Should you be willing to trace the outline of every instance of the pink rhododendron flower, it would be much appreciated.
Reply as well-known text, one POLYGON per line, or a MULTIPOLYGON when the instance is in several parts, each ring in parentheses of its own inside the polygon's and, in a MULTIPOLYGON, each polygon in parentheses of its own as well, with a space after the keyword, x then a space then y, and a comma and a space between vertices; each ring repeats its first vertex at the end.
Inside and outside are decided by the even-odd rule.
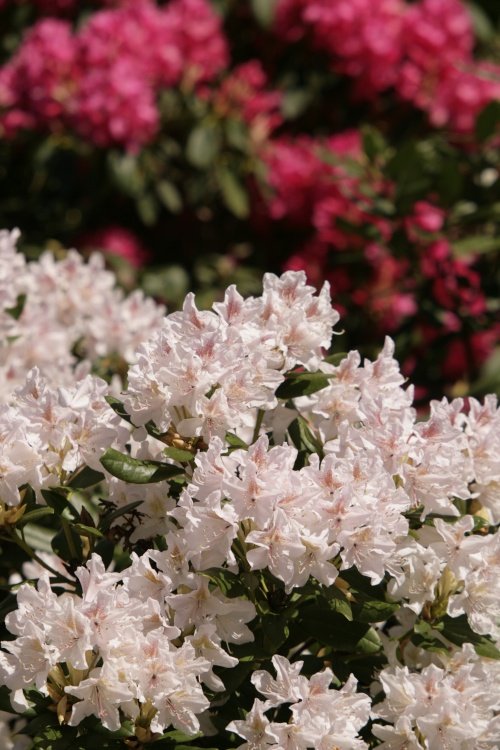
POLYGON ((426 201, 418 201, 414 204, 413 211, 413 215, 405 219, 405 225, 408 235, 413 241, 417 241, 420 231, 428 233, 437 233, 443 226, 445 216, 445 212, 440 208, 426 201))
POLYGON ((479 315, 485 311, 485 300, 481 288, 481 280, 479 274, 471 268, 470 264, 461 259, 453 258, 450 248, 446 240, 439 240, 426 248, 423 252, 421 260, 421 267, 424 274, 432 279, 432 289, 435 300, 441 307, 454 311, 460 311, 464 314, 474 316, 479 315))
POLYGON ((176 43, 179 49, 183 65, 183 76, 192 83, 198 83, 212 80, 227 67, 229 60, 229 53, 227 41, 222 33, 221 22, 219 17, 208 0, 174 0, 166 7, 164 11, 167 26, 175 31, 176 43))
POLYGON ((404 5, 400 0, 382 0, 374 4, 369 0, 339 0, 333 3, 328 0, 282 0, 277 7, 276 32, 290 41, 294 41, 304 36, 308 36, 316 48, 326 52, 329 56, 334 70, 355 78, 355 88, 358 95, 370 97, 394 84, 402 53, 401 34, 404 5))
POLYGON ((427 107, 431 123, 438 127, 449 127, 457 133, 472 133, 478 116, 487 104, 493 101, 500 101, 500 66, 492 63, 485 63, 481 62, 464 67, 459 66, 450 68, 439 82, 434 97, 427 107))
POLYGON ((64 121, 71 106, 78 72, 77 47, 68 22, 54 19, 39 20, 26 34, 24 41, 14 56, 0 71, 0 107, 8 108, 5 115, 0 114, 0 128, 4 118, 7 118, 7 128, 12 131, 15 118, 22 127, 57 127, 64 121))
POLYGON ((81 244, 96 249, 101 250, 119 256, 137 268, 139 268, 147 261, 150 256, 148 251, 137 236, 130 231, 120 226, 109 226, 91 234, 82 239, 81 244))
POLYGON ((500 326, 495 326, 493 329, 455 337, 446 345, 444 360, 442 366, 443 376, 451 382, 458 380, 471 371, 476 373, 488 359, 498 342, 500 335, 500 326))
POLYGON ((73 32, 68 22, 54 19, 43 19, 37 22, 25 37, 18 51, 0 71, 0 105, 7 110, 1 116, 0 125, 9 136, 22 127, 50 129, 64 125, 73 127, 80 136, 102 147, 118 144, 134 152, 153 140, 159 128, 160 117, 156 102, 159 89, 179 84, 182 78, 192 84, 213 80, 228 63, 228 49, 219 18, 206 0, 176 0, 163 8, 150 0, 121 3, 121 7, 100 10, 91 15, 79 30, 73 32))
POLYGON ((240 118, 250 126, 251 132, 257 141, 263 141, 284 121, 280 111, 282 95, 279 91, 268 89, 268 78, 259 60, 252 60, 233 69, 231 73, 212 94, 208 89, 204 95, 208 98, 213 96, 213 105, 216 112, 221 118, 230 117, 240 118))
POLYGON ((317 50, 326 53, 334 71, 352 78, 354 95, 373 100, 380 92, 393 88, 403 98, 428 113, 430 121, 435 127, 448 127, 459 133, 472 133, 476 117, 486 104, 500 97, 498 66, 490 63, 475 63, 473 59, 474 33, 472 18, 464 3, 459 0, 421 0, 411 4, 398 0, 382 0, 376 3, 365 0, 279 0, 274 32, 289 43, 303 40, 317 50))
POLYGON ((294 140, 287 138, 278 139, 271 143, 269 149, 264 155, 267 167, 267 179, 274 192, 269 205, 270 214, 275 219, 289 217, 294 224, 309 224, 314 207, 319 199, 325 192, 325 185, 326 179, 331 170, 329 166, 315 154, 315 140, 306 136, 302 136, 294 140))

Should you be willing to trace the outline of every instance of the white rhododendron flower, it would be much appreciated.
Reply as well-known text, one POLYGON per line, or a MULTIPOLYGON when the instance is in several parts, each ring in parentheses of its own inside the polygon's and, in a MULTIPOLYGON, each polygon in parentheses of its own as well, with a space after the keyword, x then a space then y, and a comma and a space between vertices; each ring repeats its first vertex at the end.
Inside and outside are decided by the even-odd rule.
POLYGON ((117 287, 114 275, 105 269, 103 257, 94 253, 87 263, 74 249, 60 260, 46 250, 36 262, 26 263, 22 254, 15 252, 20 233, 17 229, 10 232, 3 230, 0 234, 0 403, 10 401, 13 390, 23 383, 27 372, 35 366, 54 385, 72 385, 79 360, 84 360, 79 366, 86 373, 92 364, 102 357, 117 356, 129 363, 134 361, 136 346, 160 326, 165 309, 136 290, 128 297, 117 287), (14 317, 12 311, 17 305, 19 309, 14 317))

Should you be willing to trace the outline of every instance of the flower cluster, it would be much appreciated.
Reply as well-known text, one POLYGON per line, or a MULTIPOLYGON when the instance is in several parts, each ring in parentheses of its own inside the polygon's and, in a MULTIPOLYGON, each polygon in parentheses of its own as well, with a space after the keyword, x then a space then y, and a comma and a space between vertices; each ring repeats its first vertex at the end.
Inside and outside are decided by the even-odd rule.
POLYGON ((327 52, 336 71, 355 78, 357 93, 372 96, 396 83, 398 68, 401 59, 403 42, 402 33, 405 4, 399 0, 383 0, 374 6, 369 0, 341 1, 332 3, 327 0, 281 0, 278 5, 276 24, 276 33, 292 43, 306 36, 317 49, 327 52))
POLYGON ((215 114, 222 119, 234 119, 241 120, 248 125, 252 139, 258 145, 265 143, 271 133, 282 124, 283 118, 280 109, 282 101, 282 95, 280 91, 270 89, 267 75, 261 63, 257 60, 252 60, 234 68, 232 72, 223 80, 218 88, 212 91, 200 91, 200 95, 212 98, 212 104, 215 114))
MULTIPOLYGON (((27 34, 17 52, 0 72, 0 103, 6 110, 0 123, 6 135, 14 135, 19 129, 72 127, 82 137, 99 146, 118 144, 135 151, 154 139, 161 124, 156 98, 161 89, 212 82, 229 66, 229 46, 219 20, 207 0, 176 0, 161 8, 151 0, 135 2, 108 3, 119 7, 103 8, 93 13, 76 34, 67 20, 42 17, 27 34)), ((446 126, 459 133, 472 133, 476 117, 486 104, 500 98, 500 75, 498 65, 473 60, 474 37, 471 16, 459 0, 424 0, 411 4, 398 0, 384 0, 374 5, 368 0, 341 0, 333 4, 327 0, 281 0, 277 6, 274 33, 290 45, 305 37, 316 50, 327 53, 334 71, 354 80, 354 96, 373 99, 388 89, 428 113, 431 124, 440 127, 446 126)), ((254 59, 232 72, 215 100, 238 102, 243 97, 246 102, 245 120, 252 119, 254 108, 274 111, 281 97, 271 90, 263 90, 267 80, 254 59), (255 104, 249 102, 251 92, 255 92, 255 104)), ((73 3, 37 3, 45 14, 76 10, 73 3)), ((277 112, 270 119, 279 122, 277 112)))
POLYGON ((189 734, 195 734, 199 728, 198 716, 210 706, 200 684, 208 684, 215 691, 223 689, 223 684, 212 671, 214 665, 233 668, 238 662, 221 648, 221 638, 230 643, 249 641, 251 634, 245 624, 255 613, 252 603, 229 600, 220 593, 213 595, 201 578, 180 572, 166 554, 149 553, 140 558, 133 554, 133 562, 124 576, 106 571, 100 557, 94 556, 75 573, 83 591, 80 597, 67 592, 56 597, 45 574, 40 578, 36 590, 26 584, 18 592, 19 609, 7 618, 8 629, 17 636, 2 656, 2 681, 14 690, 13 705, 21 708, 27 704, 22 688, 33 683, 57 698, 59 712, 66 713, 69 695, 75 698, 68 721, 70 726, 78 726, 87 715, 96 714, 106 729, 117 730, 121 725, 120 710, 134 720, 142 715, 152 732, 160 731, 171 725, 189 734), (184 594, 172 593, 180 587, 184 594), (185 636, 179 646, 181 631, 185 636))
POLYGON ((498 678, 498 665, 478 657, 471 645, 467 644, 450 659, 443 659, 444 663, 430 664, 417 673, 411 671, 406 667, 398 666, 382 670, 380 678, 385 695, 384 701, 376 706, 375 716, 390 722, 393 726, 374 724, 373 731, 378 738, 385 741, 379 746, 385 750, 396 748, 418 749, 422 747, 420 739, 425 738, 425 746, 431 750, 439 750, 446 747, 490 747, 497 741, 499 733, 498 719, 499 697, 495 682, 498 678), (467 703, 468 710, 464 712, 464 702, 467 703))
POLYGON ((473 61, 474 36, 471 17, 459 0, 421 0, 406 11, 402 35, 404 50, 397 88, 400 95, 428 113, 431 122, 438 127, 449 125, 458 132, 472 132, 478 114, 487 103, 500 98, 500 69, 496 66, 473 61))
POLYGON ((110 390, 104 381, 88 375, 73 386, 51 390, 40 377, 36 367, 28 374, 25 385, 11 394, 12 404, 0 407, 0 441, 2 448, 0 491, 2 502, 8 505, 17 505, 20 501, 19 487, 29 484, 40 499, 42 489, 63 484, 72 473, 84 465, 99 471, 101 467, 99 460, 108 445, 124 446, 129 433, 104 399, 110 390))
POLYGON ((400 0, 385 0, 374 5, 368 0, 340 0, 334 4, 326 0, 281 0, 278 5, 276 33, 291 43, 305 37, 316 49, 326 52, 335 71, 352 77, 355 81, 355 95, 365 98, 373 98, 383 91, 392 88, 402 97, 427 113, 431 122, 438 127, 447 126, 457 132, 471 133, 476 117, 487 103, 500 98, 500 69, 497 65, 476 63, 473 57, 474 37, 472 19, 461 0, 423 0, 410 4, 400 0))
POLYGON ((187 296, 182 312, 171 314, 164 322, 157 334, 137 349, 137 363, 130 368, 125 403, 136 424, 142 425, 151 420, 164 432, 171 430, 185 436, 202 436, 207 441, 214 436, 224 437, 228 429, 247 427, 252 435, 255 409, 269 410, 277 405, 275 393, 286 371, 299 364, 311 370, 317 367, 323 349, 329 346, 333 327, 339 316, 330 306, 328 285, 324 286, 319 296, 314 297, 312 287, 306 285, 304 275, 285 274, 279 279, 269 273, 264 279, 264 289, 261 299, 244 300, 234 286, 229 288, 223 302, 214 304, 214 311, 198 311, 192 294, 187 296))
POLYGON ((276 656, 271 659, 277 674, 276 680, 266 671, 256 671, 252 676, 252 682, 260 693, 267 698, 265 702, 256 699, 252 708, 244 720, 235 720, 227 727, 248 741, 240 749, 257 748, 312 747, 324 750, 331 748, 349 748, 353 750, 365 750, 368 746, 357 734, 366 723, 370 713, 370 702, 369 697, 356 692, 356 680, 352 676, 340 690, 330 689, 334 675, 329 668, 318 674, 313 675, 310 680, 300 674, 303 662, 298 660, 292 664, 285 657, 276 656), (289 723, 270 721, 264 713, 269 710, 289 703, 292 719, 289 723))
MULTIPOLYGON (((96 723, 113 749, 116 733, 142 744, 172 735, 217 737, 220 747, 364 750, 379 739, 386 750, 441 750, 447 744, 461 750, 493 750, 499 741, 500 520, 500 409, 495 398, 432 402, 429 418, 419 421, 389 338, 376 360, 362 360, 357 351, 326 357, 338 317, 325 286, 318 295, 299 271, 265 276, 262 296, 243 298, 233 286, 212 310, 198 311, 191 296, 138 345, 120 395, 96 375, 75 373, 72 385, 32 369, 1 410, 0 518, 3 544, 18 545, 28 558, 9 580, 17 590, 17 605, 4 619, 10 638, 2 642, 0 678, 10 691, 13 711, 22 716, 27 709, 40 715, 24 730, 38 741, 45 719, 53 736, 90 748, 96 723), (39 519, 44 518, 53 554, 31 548, 39 519)), ((20 277, 28 273, 13 251, 14 236, 3 234, 3 257, 17 263, 20 277)), ((33 272, 26 297, 45 287, 47 275, 33 272)))
POLYGON ((163 87, 179 86, 182 80, 189 85, 211 80, 228 64, 227 43, 222 35, 218 18, 205 0, 176 0, 163 9, 149 0, 141 0, 115 9, 104 9, 92 15, 79 31, 74 34, 69 22, 52 18, 42 19, 29 31, 18 51, 0 72, 0 104, 8 108, 2 119, 2 126, 7 134, 14 134, 21 128, 50 128, 73 127, 80 136, 99 146, 121 144, 132 150, 136 150, 154 138, 159 128, 160 117, 156 101, 157 92, 163 87))
POLYGON ((131 363, 137 346, 145 336, 159 327, 165 310, 137 290, 127 297, 117 288, 114 274, 105 270, 102 256, 95 254, 86 263, 76 251, 69 251, 63 259, 57 260, 51 252, 44 252, 37 262, 26 263, 23 255, 16 252, 17 231, 1 231, 0 236, 0 333, 0 402, 7 402, 16 387, 24 384, 27 372, 35 366, 54 383, 64 386, 74 385, 76 366, 80 377, 101 362, 106 374, 106 360, 116 357, 115 372, 120 360, 131 363))

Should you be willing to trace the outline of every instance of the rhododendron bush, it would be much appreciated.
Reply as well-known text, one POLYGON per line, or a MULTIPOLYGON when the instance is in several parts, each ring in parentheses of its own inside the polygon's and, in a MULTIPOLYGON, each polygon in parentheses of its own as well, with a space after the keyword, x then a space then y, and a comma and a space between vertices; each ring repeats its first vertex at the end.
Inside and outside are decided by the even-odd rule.
POLYGON ((499 10, 495 0, 157 0, 0 0, 0 225, 23 228, 23 252, 37 258, 48 236, 54 248, 102 249, 128 289, 139 285, 172 308, 180 306, 188 289, 196 290, 201 307, 209 307, 233 281, 246 293, 261 293, 260 280, 265 271, 304 270, 317 289, 329 279, 340 310, 348 312, 351 324, 341 344, 373 358, 389 331, 404 373, 415 381, 417 404, 427 404, 431 398, 499 390, 498 363, 498 223, 500 199, 498 123, 500 119, 499 10))
POLYGON ((328 282, 317 292, 301 271, 264 275, 262 295, 244 298, 233 284, 210 310, 199 310, 191 293, 180 310, 169 314, 137 292, 126 297, 96 254, 87 263, 72 251, 59 260, 49 251, 30 264, 16 250, 18 232, 0 232, 1 403, 0 408, 0 517, 2 612, 0 738, 5 750, 82 748, 277 749, 494 750, 500 742, 500 411, 496 397, 431 401, 429 417, 420 421, 412 404, 415 391, 400 372, 390 337, 374 360, 338 351, 339 314, 332 305, 328 282))

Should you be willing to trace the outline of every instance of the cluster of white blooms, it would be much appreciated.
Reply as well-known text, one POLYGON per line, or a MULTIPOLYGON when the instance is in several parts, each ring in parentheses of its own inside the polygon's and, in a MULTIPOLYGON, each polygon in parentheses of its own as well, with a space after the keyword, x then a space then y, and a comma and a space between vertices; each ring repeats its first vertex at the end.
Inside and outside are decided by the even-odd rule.
POLYGON ((71 711, 68 720, 69 726, 76 726, 88 715, 97 715, 105 728, 116 730, 121 726, 120 709, 125 717, 149 719, 151 731, 161 732, 169 725, 192 735, 199 730, 198 716, 210 706, 202 690, 202 682, 217 692, 224 689, 222 681, 212 671, 214 665, 232 668, 239 662, 221 647, 221 643, 244 643, 254 638, 246 623, 256 615, 254 605, 246 600, 228 599, 219 590, 209 591, 208 580, 178 567, 172 552, 151 551, 140 557, 133 553, 131 566, 122 574, 107 571, 97 554, 75 572, 82 589, 81 597, 67 591, 58 596, 52 590, 46 572, 40 577, 37 588, 24 583, 18 591, 18 609, 6 617, 6 625, 17 639, 3 643, 6 652, 0 654, 0 680, 12 690, 14 707, 21 709, 28 705, 22 689, 34 685, 43 693, 56 699, 61 715, 71 711))
MULTIPOLYGON (((388 572, 393 578, 391 593, 417 612, 434 599, 436 585, 445 571, 455 576, 454 595, 450 602, 449 614, 467 613, 477 632, 497 634, 500 615, 500 574, 499 535, 470 536, 475 521, 470 515, 453 524, 440 520, 409 536, 408 511, 416 510, 422 517, 438 512, 452 517, 459 514, 452 500, 475 495, 469 486, 474 481, 479 439, 484 445, 480 469, 483 485, 491 488, 497 480, 500 411, 491 397, 483 409, 484 419, 478 420, 479 403, 472 401, 470 415, 461 414, 462 402, 432 403, 429 421, 418 423, 392 354, 392 344, 388 342, 377 360, 360 366, 358 353, 352 353, 334 370, 335 383, 306 400, 312 401, 312 421, 318 412, 317 402, 323 397, 322 410, 332 389, 336 399, 350 398, 352 418, 341 421, 338 436, 325 442, 323 460, 313 453, 307 466, 296 470, 297 449, 287 444, 269 446, 269 438, 264 434, 249 448, 228 452, 223 440, 214 436, 206 452, 197 453, 192 479, 173 514, 180 526, 175 536, 193 565, 199 569, 234 563, 232 548, 235 537, 243 535, 247 548, 246 557, 252 569, 267 568, 290 589, 304 585, 310 576, 329 586, 340 571, 354 566, 377 585, 388 572), (461 556, 449 547, 463 544, 461 556), (338 553, 341 562, 337 568, 331 562, 338 553), (474 429, 479 420, 482 429, 474 429)), ((305 398, 300 398, 301 407, 305 412, 305 398)))
MULTIPOLYGON (((127 718, 151 736, 172 726, 183 732, 214 731, 207 712, 230 700, 223 675, 238 664, 238 648, 255 640, 264 649, 269 587, 278 587, 291 608, 331 587, 352 613, 363 603, 349 589, 352 570, 371 589, 383 590, 383 604, 394 617, 361 621, 378 623, 388 666, 369 678, 386 696, 373 704, 351 676, 341 689, 334 690, 329 651, 316 650, 326 669, 302 675, 303 662, 274 655, 275 678, 259 668, 251 680, 266 701, 256 700, 246 717, 231 721, 227 729, 245 739, 244 750, 359 750, 369 747, 359 734, 370 718, 385 721, 372 729, 385 750, 493 750, 500 738, 499 662, 477 656, 469 643, 460 650, 441 634, 447 662, 412 656, 414 627, 460 618, 472 636, 493 648, 500 639, 500 412, 496 398, 432 402, 428 419, 419 421, 389 339, 374 362, 350 351, 337 365, 323 359, 339 317, 331 305, 327 285, 317 295, 302 273, 266 276, 261 297, 243 299, 232 286, 212 311, 198 311, 190 294, 182 310, 162 319, 162 310, 138 295, 124 299, 96 255, 87 265, 71 252, 62 262, 47 254, 29 265, 15 251, 16 233, 0 233, 0 399, 0 509, 11 538, 25 544, 12 530, 27 504, 43 505, 46 490, 62 488, 63 501, 73 491, 75 475, 88 466, 99 490, 88 489, 86 497, 98 518, 101 500, 119 512, 132 504, 136 513, 127 517, 127 531, 114 529, 130 553, 129 567, 118 573, 106 567, 86 537, 79 568, 39 555, 36 562, 65 577, 63 590, 43 572, 36 587, 26 583, 17 590, 18 609, 6 616, 6 626, 14 638, 2 643, 0 679, 12 692, 13 707, 20 711, 29 704, 25 691, 33 686, 52 701, 62 726, 78 727, 87 716, 96 716, 107 730, 117 730, 127 718), (130 363, 126 387, 116 403, 116 389, 89 372, 90 362, 114 352, 130 363), (241 587, 230 591, 221 585, 232 578, 241 587)), ((304 637, 298 649, 309 657, 304 637)), ((23 572, 36 577, 34 564, 23 572)))
POLYGON ((14 391, 10 404, 0 405, 0 500, 8 505, 17 505, 20 501, 19 487, 29 484, 39 497, 40 490, 64 484, 74 471, 85 465, 97 471, 102 470, 99 459, 110 445, 124 446, 130 433, 126 426, 112 410, 105 399, 109 389, 104 380, 88 375, 68 387, 50 388, 40 374, 37 368, 33 368, 27 375, 25 384, 14 391))
POLYGON ((225 456, 222 440, 214 437, 207 452, 196 457, 196 467, 190 484, 172 513, 181 525, 176 535, 182 539, 188 557, 199 568, 233 563, 232 543, 238 534, 244 539, 247 559, 252 569, 268 568, 276 577, 284 582, 287 590, 304 585, 311 575, 326 586, 332 584, 339 573, 332 561, 340 552, 341 570, 354 565, 377 584, 397 557, 397 539, 406 537, 408 522, 402 514, 409 506, 408 499, 400 488, 396 488, 391 478, 385 479, 376 460, 343 460, 330 453, 320 462, 317 456, 312 456, 309 466, 294 471, 297 449, 286 444, 269 447, 268 437, 263 435, 247 450, 239 449, 225 456))
POLYGON ((252 676, 251 681, 266 700, 256 699, 252 708, 244 720, 235 720, 226 727, 245 739, 246 743, 239 746, 238 750, 259 750, 276 749, 305 750, 312 747, 318 750, 367 750, 368 746, 357 734, 366 724, 370 715, 371 703, 369 697, 356 692, 357 682, 352 675, 340 690, 329 688, 335 676, 329 667, 308 679, 300 673, 304 662, 298 660, 292 664, 285 657, 276 655, 271 659, 277 675, 275 680, 269 672, 258 670, 252 676), (287 722, 268 721, 265 711, 288 704, 292 718, 287 722))
POLYGON ((418 422, 412 405, 413 389, 402 389, 404 381, 397 362, 393 357, 394 345, 389 338, 376 362, 366 362, 360 367, 360 353, 352 352, 336 367, 324 363, 321 368, 332 376, 332 384, 313 395, 300 400, 299 407, 312 415, 312 419, 325 443, 325 451, 349 462, 374 459, 380 467, 369 472, 371 477, 375 472, 392 479, 392 484, 402 488, 412 508, 422 507, 422 518, 431 513, 458 515, 452 499, 470 497, 469 484, 474 477, 473 465, 469 455, 467 439, 459 413, 463 406, 463 401, 459 399, 452 402, 432 402, 430 418, 424 422, 418 422))
POLYGON ((317 369, 324 349, 330 346, 333 325, 339 320, 339 314, 331 308, 329 288, 326 283, 318 296, 314 296, 314 289, 305 283, 305 274, 287 272, 280 279, 271 274, 264 275, 264 291, 260 298, 243 299, 234 286, 228 289, 223 302, 214 304, 214 311, 198 311, 192 295, 188 295, 182 311, 169 315, 158 332, 138 349, 137 363, 130 368, 125 404, 136 424, 145 424, 151 419, 161 431, 173 430, 183 436, 224 437, 226 432, 247 429, 248 438, 252 435, 257 407, 268 412, 277 406, 275 391, 284 378, 284 373, 299 364, 309 369, 317 369))
POLYGON ((486 395, 483 405, 475 399, 469 399, 470 410, 467 417, 461 416, 467 438, 467 452, 473 466, 474 482, 472 488, 479 504, 487 510, 490 521, 494 524, 500 523, 500 463, 498 459, 500 454, 500 414, 496 397, 492 395, 486 395))
POLYGON ((463 750, 485 750, 497 748, 500 737, 500 692, 497 687, 500 676, 500 662, 481 658, 475 652, 471 644, 465 644, 461 649, 439 666, 433 663, 426 666, 419 672, 412 672, 406 667, 394 667, 382 670, 380 678, 385 695, 383 702, 375 705, 373 713, 374 717, 390 722, 390 726, 374 724, 372 729, 375 736, 382 740, 381 750, 463 750))
POLYGON ((474 517, 466 515, 452 525, 436 517, 433 527, 426 526, 414 534, 415 538, 401 550, 404 575, 389 583, 389 591, 396 601, 406 601, 407 607, 418 615, 427 602, 431 602, 440 594, 449 597, 447 612, 454 617, 465 613, 473 630, 477 633, 493 636, 496 640, 500 640, 500 536, 498 532, 484 536, 471 534, 474 527, 474 517))
POLYGON ((29 263, 15 250, 20 232, 1 230, 0 235, 0 401, 8 401, 13 390, 24 381, 26 373, 35 365, 54 383, 68 385, 74 380, 74 369, 79 360, 84 359, 87 372, 94 360, 110 355, 118 355, 128 362, 132 362, 137 345, 158 328, 165 310, 138 291, 127 297, 117 288, 114 274, 105 270, 103 257, 94 253, 87 264, 76 251, 69 251, 63 259, 57 260, 51 252, 44 252, 38 261, 29 263))

